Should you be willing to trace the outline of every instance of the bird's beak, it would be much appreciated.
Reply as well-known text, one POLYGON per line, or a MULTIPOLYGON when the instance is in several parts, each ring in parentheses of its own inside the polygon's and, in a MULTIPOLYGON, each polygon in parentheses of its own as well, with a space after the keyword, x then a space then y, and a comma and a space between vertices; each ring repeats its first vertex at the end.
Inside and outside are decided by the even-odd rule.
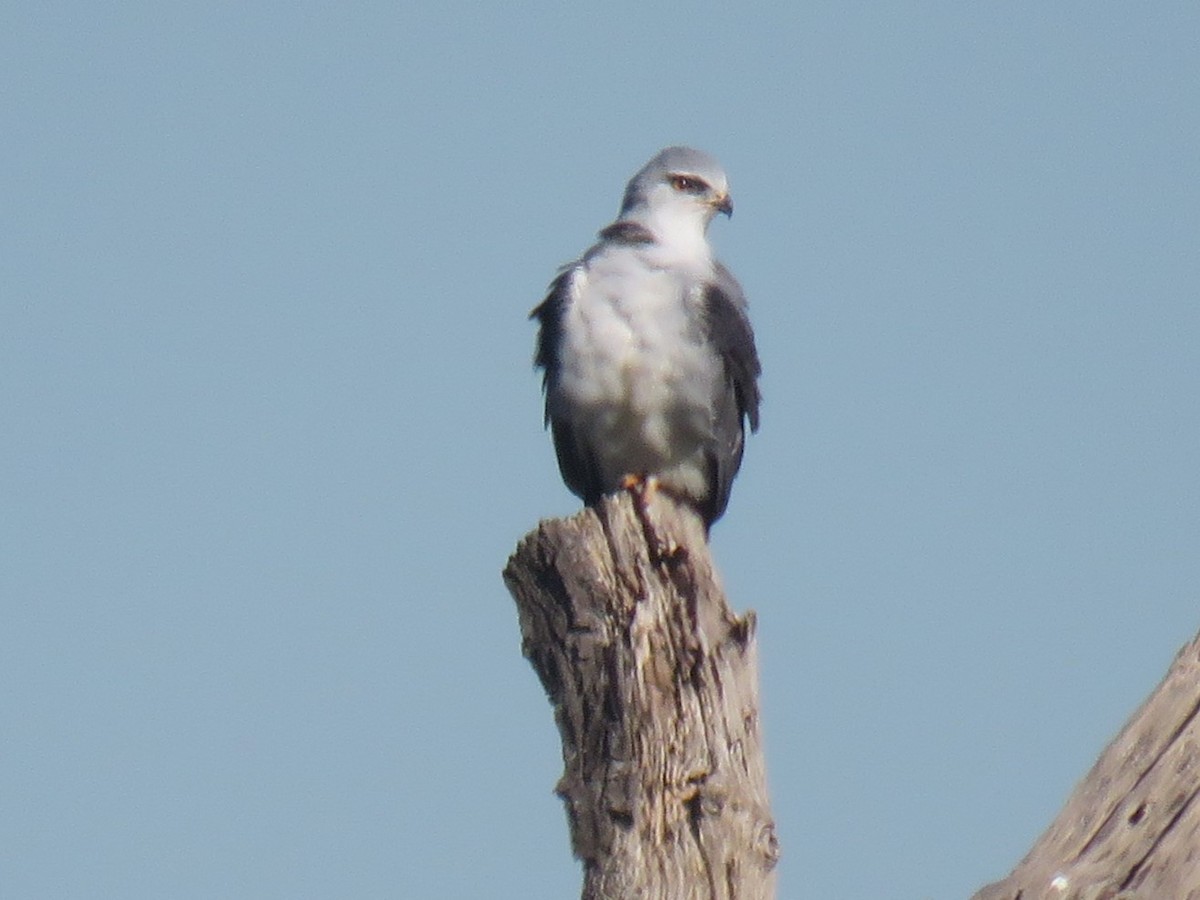
POLYGON ((724 214, 728 217, 732 217, 733 205, 730 197, 727 193, 720 195, 713 200, 713 206, 716 211, 724 214))

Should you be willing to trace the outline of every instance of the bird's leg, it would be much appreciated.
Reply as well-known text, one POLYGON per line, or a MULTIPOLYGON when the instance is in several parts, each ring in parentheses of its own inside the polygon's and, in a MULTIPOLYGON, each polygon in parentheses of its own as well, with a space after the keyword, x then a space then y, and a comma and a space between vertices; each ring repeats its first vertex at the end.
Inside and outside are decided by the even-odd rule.
POLYGON ((676 558, 682 549, 672 541, 663 539, 658 533, 650 516, 649 504, 659 488, 659 479, 653 475, 645 475, 627 474, 622 480, 622 487, 633 495, 634 504, 652 560, 657 563, 667 562, 676 558))
POLYGON ((657 488, 657 480, 656 476, 633 473, 627 473, 621 480, 621 488, 628 491, 633 497, 636 505, 643 514, 647 509, 650 500, 657 488))
POLYGON ((657 476, 630 473, 625 475, 622 480, 622 487, 630 491, 643 507, 647 507, 650 501, 659 488, 659 482, 657 476))

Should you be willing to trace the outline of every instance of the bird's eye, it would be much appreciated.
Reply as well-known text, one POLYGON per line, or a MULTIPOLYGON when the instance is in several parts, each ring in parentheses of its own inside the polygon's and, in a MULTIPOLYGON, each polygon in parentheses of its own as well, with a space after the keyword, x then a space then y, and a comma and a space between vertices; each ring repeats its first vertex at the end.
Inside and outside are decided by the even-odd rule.
POLYGON ((707 184, 701 179, 695 177, 684 175, 671 175, 670 180, 671 185, 676 191, 694 194, 703 194, 707 189, 707 184))

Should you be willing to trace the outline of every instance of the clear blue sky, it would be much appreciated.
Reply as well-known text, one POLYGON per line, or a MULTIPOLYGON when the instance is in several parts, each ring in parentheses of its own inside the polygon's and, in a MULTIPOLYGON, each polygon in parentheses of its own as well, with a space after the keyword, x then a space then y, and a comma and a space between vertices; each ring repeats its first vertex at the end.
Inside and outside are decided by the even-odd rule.
POLYGON ((550 708, 520 651, 516 615, 498 574, 510 550, 538 518, 574 512, 543 430, 528 314, 554 272, 614 216, 625 179, 662 145, 691 142, 723 160, 738 213, 713 225, 714 242, 749 294, 765 367, 763 419, 713 546, 734 606, 759 611, 768 767, 783 853, 780 898, 960 898, 1012 867, 1200 622, 1200 4, 666 4, 199 4, 7 3, 0 20, 0 756, 0 893, 7 898, 565 898, 579 889, 555 782, 562 769, 550 708))

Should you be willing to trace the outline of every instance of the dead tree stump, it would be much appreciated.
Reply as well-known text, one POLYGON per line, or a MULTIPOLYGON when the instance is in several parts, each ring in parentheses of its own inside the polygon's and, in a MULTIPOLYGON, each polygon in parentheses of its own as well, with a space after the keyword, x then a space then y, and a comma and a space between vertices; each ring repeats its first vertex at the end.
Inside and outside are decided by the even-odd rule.
POLYGON ((1200 635, 1179 653, 1163 681, 1123 728, 1069 798, 1064 809, 1008 878, 979 890, 975 900, 1200 900, 1200 683, 1200 635))
POLYGON ((767 900, 774 897, 777 844, 769 806, 759 725, 755 617, 732 614, 718 583, 701 521, 691 510, 658 493, 645 507, 625 491, 568 519, 546 521, 522 540, 503 573, 518 610, 524 651, 550 697, 562 741, 565 770, 556 790, 566 804, 573 850, 584 866, 583 900, 658 898, 678 900, 767 900))

